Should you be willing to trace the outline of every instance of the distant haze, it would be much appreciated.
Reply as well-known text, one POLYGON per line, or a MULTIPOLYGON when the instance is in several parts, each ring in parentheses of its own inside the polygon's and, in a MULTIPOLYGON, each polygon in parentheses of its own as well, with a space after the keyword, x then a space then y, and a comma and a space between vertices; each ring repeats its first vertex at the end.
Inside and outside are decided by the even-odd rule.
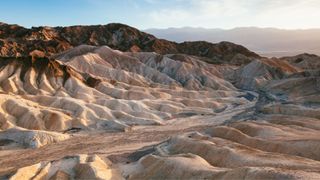
POLYGON ((262 28, 250 27, 236 28, 228 30, 220 29, 213 29, 197 28, 186 27, 182 28, 154 29, 147 29, 145 31, 154 35, 159 38, 161 38, 179 42, 188 41, 195 41, 202 40, 212 42, 214 43, 222 41, 228 41, 242 45, 255 52, 263 56, 272 57, 290 56, 304 53, 308 53, 320 55, 320 29, 289 30, 278 29, 274 28, 262 28))

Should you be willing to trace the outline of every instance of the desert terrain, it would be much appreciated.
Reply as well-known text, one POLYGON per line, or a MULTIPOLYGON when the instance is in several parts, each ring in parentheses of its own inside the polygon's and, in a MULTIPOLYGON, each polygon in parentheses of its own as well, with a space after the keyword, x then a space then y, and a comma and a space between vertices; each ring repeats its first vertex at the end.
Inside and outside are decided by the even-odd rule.
POLYGON ((177 43, 160 39, 131 27, 120 24, 113 24, 98 26, 40 27, 29 29, 16 25, 0 23, 0 179, 255 179, 320 179, 320 57, 308 54, 279 58, 270 58, 262 57, 240 45, 227 42, 214 44, 206 42, 191 42, 177 43))

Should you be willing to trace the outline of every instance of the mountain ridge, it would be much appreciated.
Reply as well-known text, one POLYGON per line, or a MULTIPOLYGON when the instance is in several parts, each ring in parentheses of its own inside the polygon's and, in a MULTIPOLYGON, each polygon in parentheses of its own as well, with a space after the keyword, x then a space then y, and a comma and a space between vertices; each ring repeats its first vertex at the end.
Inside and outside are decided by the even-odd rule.
POLYGON ((52 55, 72 48, 84 44, 98 46, 105 45, 121 51, 140 52, 155 52, 161 54, 175 54, 179 53, 192 55, 210 58, 214 61, 218 60, 228 62, 232 61, 232 58, 241 55, 247 58, 249 63, 254 58, 260 58, 260 56, 244 47, 230 42, 221 42, 215 44, 203 41, 177 43, 163 39, 159 39, 152 35, 141 31, 135 28, 123 24, 115 23, 104 25, 83 26, 53 27, 44 26, 42 27, 33 27, 28 29, 18 25, 11 25, 3 23, 0 26, 0 44, 1 46, 0 55, 5 56, 16 56, 27 55, 34 50, 38 50, 42 51, 48 55, 52 55))

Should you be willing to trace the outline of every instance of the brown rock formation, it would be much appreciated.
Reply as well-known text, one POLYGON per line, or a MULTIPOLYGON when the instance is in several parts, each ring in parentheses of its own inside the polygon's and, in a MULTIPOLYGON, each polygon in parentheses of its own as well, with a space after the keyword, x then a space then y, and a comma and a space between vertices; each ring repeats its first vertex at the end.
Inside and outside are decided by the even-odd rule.
POLYGON ((29 29, 16 25, 11 25, 3 23, 0 26, 0 56, 24 56, 35 50, 43 51, 48 55, 52 55, 83 44, 99 46, 104 45, 123 51, 131 51, 135 52, 139 51, 148 52, 155 52, 161 54, 183 53, 186 54, 210 58, 210 63, 223 63, 242 64, 250 62, 254 58, 259 58, 259 56, 242 46, 227 42, 223 42, 215 44, 204 42, 193 42, 177 43, 161 39, 158 39, 152 35, 142 32, 137 29, 121 24, 115 24, 88 26, 53 27, 33 27, 29 29))

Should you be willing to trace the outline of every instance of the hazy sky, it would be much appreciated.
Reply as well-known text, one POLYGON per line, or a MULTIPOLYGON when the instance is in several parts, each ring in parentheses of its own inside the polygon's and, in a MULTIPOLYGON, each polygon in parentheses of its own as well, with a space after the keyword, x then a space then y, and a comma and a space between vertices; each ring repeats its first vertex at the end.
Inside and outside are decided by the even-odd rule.
POLYGON ((0 11, 0 21, 8 23, 14 23, 29 27, 42 25, 59 26, 82 24, 105 24, 113 22, 118 22, 127 24, 141 29, 152 28, 182 27, 187 26, 195 27, 218 28, 230 28, 244 26, 274 27, 290 29, 309 28, 320 28, 320 0, 6 0, 1 2, 0 11))

